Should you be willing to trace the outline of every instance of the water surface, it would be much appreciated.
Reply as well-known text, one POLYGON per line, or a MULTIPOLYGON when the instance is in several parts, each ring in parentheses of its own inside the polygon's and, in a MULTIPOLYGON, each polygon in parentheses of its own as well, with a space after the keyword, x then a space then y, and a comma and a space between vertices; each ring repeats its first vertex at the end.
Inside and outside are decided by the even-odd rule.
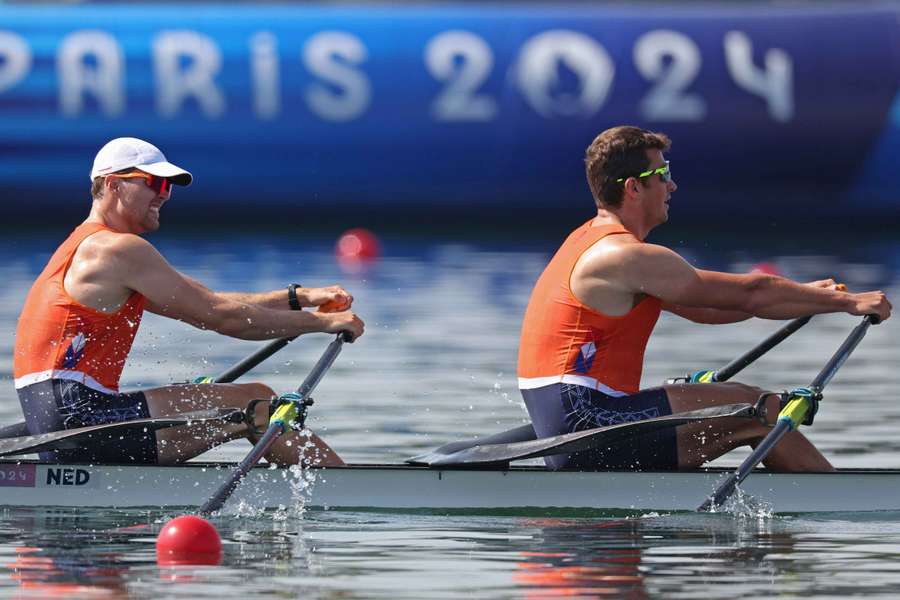
MULTIPOLYGON (((156 567, 152 540, 169 513, 5 509, 0 512, 0 595, 44 597, 52 593, 117 597, 206 597, 241 596, 421 598, 602 597, 657 598, 756 598, 772 595, 841 598, 851 595, 893 597, 900 586, 900 513, 742 518, 725 515, 642 515, 569 518, 379 514, 308 511, 293 506, 288 512, 214 519, 227 544, 223 566, 172 571, 156 567)), ((151 238, 176 267, 216 289, 263 291, 297 281, 309 286, 341 282, 355 295, 357 310, 367 323, 366 337, 346 348, 318 388, 310 422, 349 462, 394 462, 454 439, 488 434, 524 423, 526 415, 516 388, 515 363, 520 321, 531 286, 559 240, 512 241, 510 235, 477 239, 386 237, 384 259, 366 269, 347 273, 333 259, 331 238, 229 232, 219 236, 162 235, 151 238)), ((867 337, 827 389, 825 403, 808 435, 838 467, 900 467, 899 318, 869 330, 867 337)), ((747 236, 690 244, 676 233, 667 238, 696 266, 744 271, 760 260, 774 262, 788 275, 805 281, 833 276, 855 289, 881 288, 900 298, 900 244, 886 237, 835 249, 827 236, 800 251, 783 241, 747 236)), ((123 378, 123 388, 162 385, 220 371, 259 347, 147 314, 123 378)), ((700 326, 664 314, 648 349, 643 384, 652 386, 671 376, 721 366, 774 331, 779 323, 757 320, 729 326, 700 326)), ((0 243, 0 378, 3 382, 0 421, 20 419, 11 381, 11 356, 16 318, 28 287, 59 240, 50 235, 7 234, 0 243)), ((777 390, 808 384, 859 319, 843 315, 820 316, 737 379, 777 390)), ((312 334, 291 344, 244 379, 261 379, 282 393, 297 386, 331 338, 312 334)), ((239 460, 250 446, 238 441, 210 453, 213 459, 239 460)), ((745 454, 739 451, 716 461, 715 465, 736 465, 745 454)))

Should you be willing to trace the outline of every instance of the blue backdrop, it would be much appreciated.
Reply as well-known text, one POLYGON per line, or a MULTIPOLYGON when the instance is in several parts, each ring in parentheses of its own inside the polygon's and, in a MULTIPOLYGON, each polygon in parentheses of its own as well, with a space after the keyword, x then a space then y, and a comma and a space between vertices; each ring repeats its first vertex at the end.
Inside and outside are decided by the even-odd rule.
POLYGON ((146 138, 195 175, 195 186, 176 195, 195 210, 235 215, 247 209, 271 213, 356 212, 417 214, 503 212, 511 214, 584 213, 592 207, 582 168, 583 151, 598 132, 615 124, 636 124, 668 133, 675 143, 669 156, 680 189, 673 200, 682 216, 764 217, 788 213, 834 218, 850 212, 882 217, 900 217, 896 170, 900 143, 900 11, 895 4, 774 6, 769 4, 592 6, 529 3, 481 6, 161 5, 1 6, 0 15, 0 182, 13 209, 29 215, 87 207, 90 165, 96 150, 111 137, 128 135, 146 138))

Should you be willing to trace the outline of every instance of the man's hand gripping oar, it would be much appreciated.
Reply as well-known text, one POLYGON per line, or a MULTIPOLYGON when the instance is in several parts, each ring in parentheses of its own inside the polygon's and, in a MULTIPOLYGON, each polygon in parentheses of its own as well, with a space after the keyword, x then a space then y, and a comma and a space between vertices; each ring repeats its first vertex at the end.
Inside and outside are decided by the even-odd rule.
POLYGON ((344 341, 352 341, 348 333, 341 333, 330 343, 321 357, 296 392, 283 395, 275 400, 276 408, 269 421, 268 428, 246 457, 235 468, 228 478, 205 504, 200 508, 199 513, 206 516, 220 509, 229 498, 240 482, 268 451, 279 437, 291 430, 298 430, 303 428, 308 407, 313 401, 310 395, 339 354, 344 341))
POLYGON ((869 326, 880 322, 876 315, 868 315, 851 333, 813 381, 808 388, 797 388, 788 394, 774 427, 753 452, 715 491, 698 509, 698 511, 710 511, 724 503, 732 494, 736 488, 760 462, 764 460, 780 440, 789 432, 797 429, 802 424, 811 425, 821 399, 823 390, 863 338, 869 326))

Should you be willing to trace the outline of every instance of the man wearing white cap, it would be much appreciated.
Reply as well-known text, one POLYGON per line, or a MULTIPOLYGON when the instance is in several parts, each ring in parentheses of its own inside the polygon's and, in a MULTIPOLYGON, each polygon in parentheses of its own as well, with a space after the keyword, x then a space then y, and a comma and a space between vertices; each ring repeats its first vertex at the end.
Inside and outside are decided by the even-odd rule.
MULTIPOLYGON (((159 229, 160 208, 171 197, 172 185, 187 186, 193 181, 191 173, 169 162, 154 145, 135 138, 116 138, 105 145, 96 156, 91 173, 93 204, 88 218, 58 248, 30 290, 18 322, 14 358, 15 383, 30 434, 221 407, 245 408, 250 400, 275 396, 271 389, 259 383, 168 386, 129 393, 118 392, 119 379, 144 310, 241 339, 262 340, 315 332, 348 332, 354 338, 363 334, 364 324, 350 309, 353 297, 340 287, 304 288, 292 283, 288 288, 264 293, 213 292, 197 281, 176 271, 141 234, 159 229), (303 311, 302 307, 320 307, 319 311, 303 311)), ((124 434, 119 444, 42 453, 42 459, 78 462, 171 463, 187 460, 218 444, 239 437, 254 438, 245 425, 230 424, 208 429, 202 436, 184 427, 124 434)), ((266 459, 285 465, 315 458, 328 466, 343 462, 318 436, 311 435, 312 449, 304 458, 304 441, 295 433, 281 438, 266 459)), ((256 414, 258 424, 264 428, 268 417, 261 409, 256 414)))

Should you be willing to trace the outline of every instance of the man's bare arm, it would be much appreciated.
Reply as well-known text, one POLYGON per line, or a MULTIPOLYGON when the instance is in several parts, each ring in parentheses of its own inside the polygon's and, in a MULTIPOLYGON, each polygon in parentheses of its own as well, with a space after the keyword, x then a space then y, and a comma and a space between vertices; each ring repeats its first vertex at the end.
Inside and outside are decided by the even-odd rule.
POLYGON ((349 311, 334 313, 274 310, 263 306, 238 301, 231 297, 211 291, 200 283, 181 274, 170 265, 153 246, 138 236, 124 235, 118 238, 108 254, 110 268, 121 274, 124 285, 147 297, 147 309, 158 314, 183 321, 202 329, 210 329, 229 336, 244 339, 258 340, 297 335, 310 332, 330 332, 349 331, 355 336, 362 335, 362 322, 349 311))
POLYGON ((785 319, 821 313, 844 312, 856 315, 877 314, 883 319, 890 317, 891 305, 882 291, 851 293, 798 283, 782 277, 760 273, 732 274, 695 269, 674 252, 664 247, 651 244, 626 244, 616 249, 620 280, 635 293, 643 293, 659 298, 666 303, 692 308, 707 308, 745 312, 758 317, 774 319, 785 319))
POLYGON ((709 324, 729 324, 744 321, 753 317, 753 315, 744 311, 707 308, 689 307, 671 303, 663 302, 662 309, 696 323, 709 324))
MULTIPOLYGON (((330 311, 339 310, 348 310, 352 304, 353 297, 340 286, 334 285, 326 287, 314 288, 296 287, 296 294, 300 307, 317 307, 325 305, 330 311)), ((287 287, 278 290, 256 293, 234 292, 214 292, 218 295, 228 299, 246 304, 251 304, 275 310, 290 310, 287 287)), ((186 275, 182 274, 185 279, 205 289, 202 283, 186 275)))

